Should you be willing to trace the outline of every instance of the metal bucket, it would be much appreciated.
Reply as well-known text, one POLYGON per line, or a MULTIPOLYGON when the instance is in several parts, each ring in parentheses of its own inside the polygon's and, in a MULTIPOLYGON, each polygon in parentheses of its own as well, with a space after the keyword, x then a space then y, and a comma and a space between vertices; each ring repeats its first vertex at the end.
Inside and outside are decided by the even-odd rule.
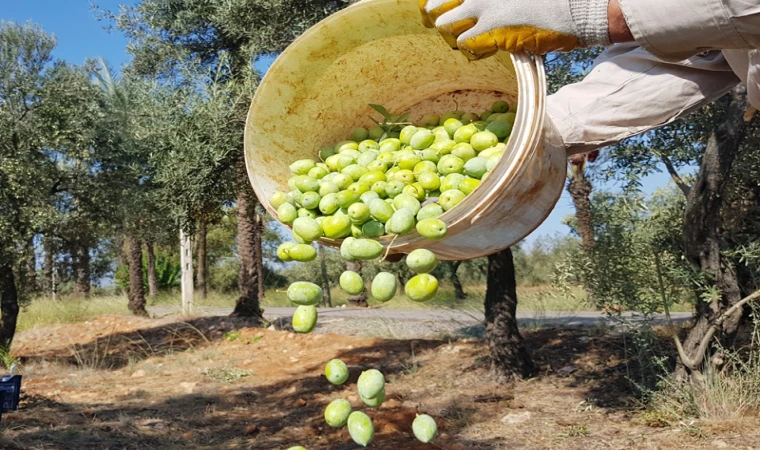
MULTIPOLYGON (((289 164, 298 159, 317 158, 317 149, 343 141, 354 127, 373 127, 370 117, 380 117, 367 104, 381 104, 394 114, 411 110, 413 123, 427 113, 442 113, 456 109, 478 112, 488 109, 495 100, 502 99, 512 104, 520 98, 513 131, 503 155, 487 179, 458 205, 440 217, 448 226, 447 237, 439 241, 426 240, 414 231, 398 237, 392 244, 391 253, 407 253, 417 248, 428 248, 443 260, 466 260, 491 254, 517 243, 540 225, 554 207, 562 191, 566 174, 566 155, 558 133, 545 112, 546 79, 542 60, 523 54, 500 53, 484 60, 472 62, 448 47, 436 32, 421 25, 417 0, 364 0, 323 20, 294 41, 274 62, 258 88, 249 111, 245 135, 245 150, 248 174, 257 196, 275 218, 276 213, 267 200, 274 191, 288 192, 289 164)), ((342 240, 324 239, 320 243, 337 248, 342 240)), ((385 245, 391 245, 392 237, 384 236, 378 240, 385 245)))

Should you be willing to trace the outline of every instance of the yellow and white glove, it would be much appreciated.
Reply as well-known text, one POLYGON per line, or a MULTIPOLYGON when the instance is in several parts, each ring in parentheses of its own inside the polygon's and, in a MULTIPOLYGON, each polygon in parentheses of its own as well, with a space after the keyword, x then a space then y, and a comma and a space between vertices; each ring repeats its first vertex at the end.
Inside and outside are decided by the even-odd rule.
POLYGON ((437 28, 451 48, 457 48, 470 59, 478 59, 492 55, 500 49, 511 52, 526 51, 541 54, 558 51, 570 51, 578 47, 588 47, 598 45, 610 45, 607 14, 608 0, 418 0, 424 25, 437 28))

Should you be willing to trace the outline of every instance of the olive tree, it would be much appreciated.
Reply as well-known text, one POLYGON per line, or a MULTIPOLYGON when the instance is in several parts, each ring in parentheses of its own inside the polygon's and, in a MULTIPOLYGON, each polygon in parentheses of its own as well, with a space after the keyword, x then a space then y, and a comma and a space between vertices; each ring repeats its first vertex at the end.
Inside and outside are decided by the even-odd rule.
POLYGON ((51 53, 56 44, 55 39, 36 26, 0 22, 0 316, 0 345, 8 349, 14 336, 19 308, 18 264, 29 241, 38 230, 42 229, 52 213, 47 200, 50 193, 55 190, 55 165, 46 153, 45 137, 41 132, 46 121, 42 111, 45 106, 42 95, 46 82, 46 68, 52 61, 51 53))
POLYGON ((201 73, 222 75, 218 78, 222 85, 227 82, 231 83, 227 90, 235 92, 234 86, 251 86, 244 94, 246 100, 236 105, 235 142, 230 144, 228 156, 218 164, 234 184, 234 195, 219 201, 235 203, 238 209, 238 254, 240 259, 239 286, 240 295, 233 314, 260 318, 259 296, 263 293, 261 238, 263 223, 259 205, 246 176, 242 145, 246 105, 250 100, 259 75, 253 68, 253 62, 262 55, 278 53, 311 25, 348 4, 339 0, 185 0, 178 3, 165 0, 143 0, 132 6, 124 6, 117 12, 101 11, 103 18, 111 20, 129 39, 133 61, 129 71, 144 76, 157 77, 179 83, 183 82, 181 75, 182 67, 195 66, 201 73))

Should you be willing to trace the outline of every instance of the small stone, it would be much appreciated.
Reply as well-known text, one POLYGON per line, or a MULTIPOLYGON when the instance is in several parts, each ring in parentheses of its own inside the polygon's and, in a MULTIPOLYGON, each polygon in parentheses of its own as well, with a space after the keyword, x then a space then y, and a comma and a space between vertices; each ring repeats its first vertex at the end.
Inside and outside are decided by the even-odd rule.
POLYGON ((719 440, 714 440, 711 442, 711 446, 714 448, 728 448, 730 447, 729 444, 722 440, 721 440, 717 439, 719 440))
POLYGON ((297 405, 300 407, 302 407, 306 405, 306 400, 302 399, 304 398, 299 398, 297 402, 297 405))
POLYGON ((133 378, 137 378, 146 376, 146 372, 144 370, 140 369, 136 371, 130 376, 133 378))
POLYGON ((272 331, 276 331, 276 328, 273 323, 272 325, 270 325, 267 329, 267 330, 272 331))
MULTIPOLYGON (((257 432, 258 431, 258 427, 256 424, 252 424, 247 426, 244 428, 244 433, 247 434, 253 434, 257 432)), ((265 431, 263 427, 262 426, 262 431, 265 431)))
POLYGON ((512 413, 508 414, 501 419, 501 422, 507 424, 517 424, 526 422, 530 420, 533 414, 529 411, 525 411, 520 413, 512 413))
POLYGON ((186 432, 181 436, 185 439, 187 440, 191 440, 195 437, 194 436, 193 432, 186 432))
POLYGON ((558 376, 563 377, 567 377, 578 370, 579 369, 575 366, 573 365, 569 365, 562 368, 557 371, 558 376))
POLYGON ((197 383, 191 382, 182 382, 178 385, 187 393, 192 393, 197 383))
POLYGON ((401 402, 399 400, 395 399, 388 399, 379 407, 382 409, 387 409, 396 408, 401 406, 401 402))

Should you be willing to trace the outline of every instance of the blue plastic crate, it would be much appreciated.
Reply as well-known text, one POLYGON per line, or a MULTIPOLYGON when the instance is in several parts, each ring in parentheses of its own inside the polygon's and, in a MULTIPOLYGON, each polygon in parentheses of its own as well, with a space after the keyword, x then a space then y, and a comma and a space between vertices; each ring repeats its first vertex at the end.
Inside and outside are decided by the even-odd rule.
POLYGON ((2 395, 0 411, 3 412, 14 411, 18 409, 22 375, 10 375, 0 378, 0 392, 4 395, 2 395))

